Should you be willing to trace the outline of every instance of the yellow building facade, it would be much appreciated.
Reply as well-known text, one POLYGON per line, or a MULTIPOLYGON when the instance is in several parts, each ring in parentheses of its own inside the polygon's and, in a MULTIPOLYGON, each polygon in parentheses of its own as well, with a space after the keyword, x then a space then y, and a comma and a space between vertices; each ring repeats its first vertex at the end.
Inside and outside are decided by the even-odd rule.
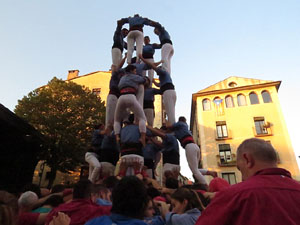
POLYGON ((219 176, 229 181, 229 183, 233 184, 241 181, 241 175, 236 166, 236 149, 243 140, 254 137, 266 140, 271 143, 278 153, 278 166, 289 170, 294 178, 300 181, 300 176, 295 154, 293 149, 291 143, 278 98, 278 91, 281 81, 269 81, 237 77, 232 76, 226 79, 200 91, 192 95, 191 120, 191 129, 193 133, 195 141, 200 145, 202 157, 201 165, 205 168, 217 171, 219 176))

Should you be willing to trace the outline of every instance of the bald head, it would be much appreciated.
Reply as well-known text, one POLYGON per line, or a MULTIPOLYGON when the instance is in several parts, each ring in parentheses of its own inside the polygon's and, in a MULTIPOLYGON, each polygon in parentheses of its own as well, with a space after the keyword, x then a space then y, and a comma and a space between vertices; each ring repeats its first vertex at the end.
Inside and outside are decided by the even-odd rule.
POLYGON ((237 150, 237 167, 240 171, 242 175, 242 180, 246 180, 257 172, 263 169, 272 168, 277 167, 277 156, 276 152, 272 146, 272 145, 265 141, 260 139, 254 138, 243 141, 237 150))
POLYGON ((255 160, 258 160, 262 162, 269 163, 276 163, 277 161, 277 156, 276 152, 272 146, 272 145, 265 141, 260 139, 254 138, 250 138, 252 139, 247 139, 241 143, 237 150, 237 154, 239 155, 246 152, 251 154, 255 160))

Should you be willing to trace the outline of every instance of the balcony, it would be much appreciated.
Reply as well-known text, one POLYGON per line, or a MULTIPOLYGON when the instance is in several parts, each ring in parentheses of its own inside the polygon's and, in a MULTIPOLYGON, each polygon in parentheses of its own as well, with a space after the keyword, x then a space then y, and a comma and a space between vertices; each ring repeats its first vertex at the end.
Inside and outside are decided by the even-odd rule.
POLYGON ((259 127, 252 127, 253 131, 255 137, 273 136, 273 133, 271 128, 271 124, 268 122, 264 124, 259 127))
POLYGON ((218 163, 218 166, 221 167, 231 167, 236 166, 236 155, 232 153, 231 154, 224 156, 216 155, 218 163))

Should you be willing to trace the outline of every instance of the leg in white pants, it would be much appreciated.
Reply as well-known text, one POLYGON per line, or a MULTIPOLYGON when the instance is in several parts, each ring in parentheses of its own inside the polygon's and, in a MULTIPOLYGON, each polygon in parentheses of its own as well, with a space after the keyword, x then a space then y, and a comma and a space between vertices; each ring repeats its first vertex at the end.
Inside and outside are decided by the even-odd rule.
POLYGON ((127 40, 127 63, 130 64, 131 64, 131 60, 134 49, 134 43, 136 43, 136 49, 137 63, 139 60, 139 54, 142 54, 143 44, 144 37, 143 32, 137 30, 133 30, 128 33, 127 40))
POLYGON ((113 126, 115 110, 118 99, 116 95, 110 94, 107 96, 106 107, 106 116, 105 127, 107 128, 109 126, 113 126))
POLYGON ((85 161, 89 163, 89 175, 88 179, 93 183, 95 183, 99 175, 101 167, 101 165, 97 158, 97 154, 92 152, 87 152, 85 155, 85 161))
POLYGON ((128 167, 127 171, 126 172, 126 176, 135 175, 135 172, 141 172, 142 168, 144 164, 144 158, 141 156, 134 154, 128 154, 130 155, 125 155, 121 157, 121 162, 126 164, 128 167), (133 166, 133 164, 134 162, 138 162, 140 166, 137 170, 138 171, 134 171, 133 166))
POLYGON ((144 96, 144 85, 142 84, 140 84, 137 91, 136 97, 138 101, 142 108, 143 108, 144 96))
POLYGON ((122 59, 122 53, 120 49, 118 48, 112 48, 111 55, 112 53, 112 64, 118 67, 122 59))
POLYGON ((176 94, 175 90, 165 90, 163 94, 163 103, 165 107, 166 113, 168 117, 168 122, 171 124, 175 123, 175 110, 176 98, 176 94))
MULTIPOLYGON (((147 71, 148 77, 150 81, 149 87, 152 87, 152 82, 154 75, 154 70, 152 69, 148 70, 147 71)), ((152 58, 147 58, 146 60, 149 62, 154 63, 154 59, 152 58)), ((143 72, 143 76, 146 76, 146 70, 144 74, 143 72)))
POLYGON ((145 117, 146 115, 147 122, 149 126, 153 126, 154 118, 154 109, 150 108, 146 108, 145 110, 144 108, 145 117))
POLYGON ((166 43, 162 46, 161 53, 161 59, 163 60, 162 67, 168 71, 171 76, 171 59, 174 53, 174 51, 173 47, 170 43, 166 43))
POLYGON ((128 115, 126 110, 124 109, 128 108, 134 113, 135 117, 139 123, 139 131, 142 133, 146 133, 146 118, 143 110, 136 98, 136 96, 132 94, 128 94, 126 95, 121 95, 118 100, 115 112, 114 125, 114 130, 116 135, 120 133, 121 126, 120 124, 124 116, 128 115))
POLYGON ((203 184, 207 184, 205 179, 201 172, 200 172, 198 168, 198 164, 200 159, 200 151, 199 147, 195 144, 194 143, 190 143, 185 146, 186 154, 186 156, 188 163, 190 169, 195 177, 199 183, 203 184))

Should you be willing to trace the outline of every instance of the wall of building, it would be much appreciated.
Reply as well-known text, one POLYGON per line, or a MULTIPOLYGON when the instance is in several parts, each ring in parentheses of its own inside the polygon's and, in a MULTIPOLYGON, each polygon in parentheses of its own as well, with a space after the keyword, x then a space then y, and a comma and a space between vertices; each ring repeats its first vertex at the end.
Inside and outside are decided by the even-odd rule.
POLYGON ((197 113, 195 117, 197 121, 196 127, 200 134, 198 140, 201 144, 202 158, 203 167, 206 168, 218 171, 220 176, 221 173, 234 172, 238 182, 241 181, 241 177, 240 173, 235 166, 222 167, 218 166, 219 158, 219 144, 230 144, 232 154, 236 154, 237 148, 242 141, 248 138, 255 137, 261 138, 271 143, 277 151, 279 155, 280 162, 278 166, 289 170, 296 179, 300 179, 299 170, 286 126, 281 109, 277 93, 276 86, 257 88, 251 88, 251 86, 246 90, 230 91, 230 89, 225 93, 216 94, 212 93, 198 97, 196 100, 196 111, 197 113), (254 117, 264 117, 265 121, 270 123, 270 128, 267 128, 269 134, 265 135, 256 135, 254 121, 254 117), (223 113, 219 113, 221 112, 213 102, 214 98, 218 97, 224 100, 227 95, 232 95, 235 107, 231 108, 226 108, 225 102, 223 100, 223 113), (216 121, 226 121, 228 133, 228 138, 224 139, 217 139, 216 128, 216 121), (246 96, 247 106, 238 106, 237 101, 237 95, 242 93, 246 96), (250 105, 249 93, 254 91, 256 93, 259 99, 259 104, 250 105), (262 97, 261 92, 266 89, 270 94, 272 99, 272 103, 264 103, 262 97), (211 102, 211 111, 203 111, 202 101, 208 98, 211 102))

